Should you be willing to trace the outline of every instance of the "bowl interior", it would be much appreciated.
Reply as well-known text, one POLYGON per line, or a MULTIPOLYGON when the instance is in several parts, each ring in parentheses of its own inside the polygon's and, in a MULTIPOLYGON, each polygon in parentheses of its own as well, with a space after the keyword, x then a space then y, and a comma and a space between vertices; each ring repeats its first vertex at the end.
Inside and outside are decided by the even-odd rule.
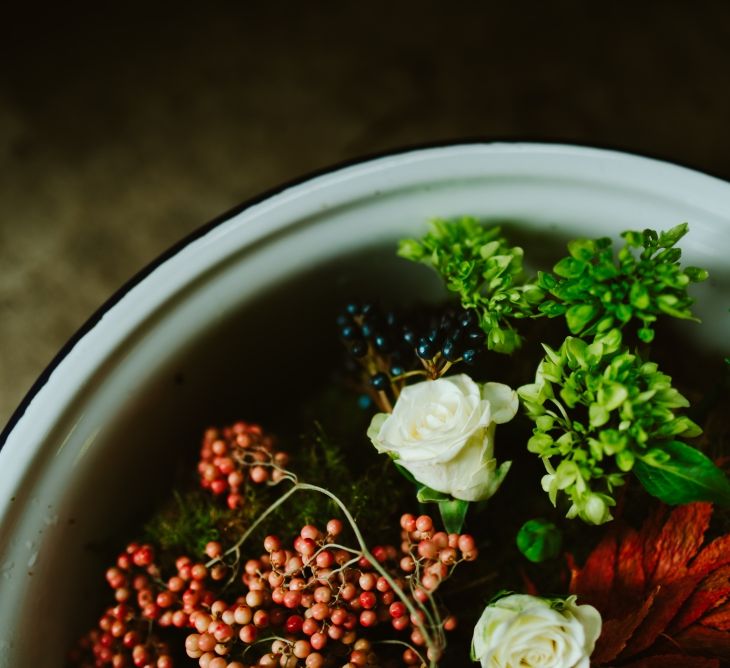
POLYGON ((62 378, 73 371, 60 365, 50 383, 52 392, 38 398, 2 453, 7 465, 22 434, 32 450, 23 469, 0 481, 9 498, 0 536, 0 665, 57 665, 75 637, 94 620, 107 563, 161 496, 169 492, 172 467, 194 459, 203 428, 241 418, 262 422, 274 430, 313 388, 324 384, 338 345, 333 319, 341 305, 354 296, 396 303, 442 297, 441 284, 430 271, 395 258, 396 239, 423 232, 427 218, 469 214, 505 223, 522 239, 535 265, 548 266, 568 237, 614 235, 623 230, 650 227, 665 229, 687 219, 692 231, 685 244, 687 262, 710 268, 714 278, 697 289, 698 309, 708 325, 680 324, 680 335, 706 348, 720 348, 730 337, 727 313, 730 273, 726 258, 730 248, 730 186, 683 169, 631 156, 573 149, 545 156, 542 148, 534 155, 477 147, 431 152, 429 160, 385 159, 319 178, 232 217, 168 261, 114 307, 137 319, 113 346, 104 347, 104 327, 114 325, 114 312, 88 335, 99 340, 78 353, 93 370, 77 385, 64 387, 62 378), (34 411, 58 410, 51 423, 34 435, 30 424, 34 411), (51 619, 41 644, 31 630, 39 618, 51 619), (166 280, 164 297, 152 308, 144 299, 166 280), (693 190, 678 189, 676 182, 699 185, 693 190), (251 229, 262 232, 252 241, 251 229))

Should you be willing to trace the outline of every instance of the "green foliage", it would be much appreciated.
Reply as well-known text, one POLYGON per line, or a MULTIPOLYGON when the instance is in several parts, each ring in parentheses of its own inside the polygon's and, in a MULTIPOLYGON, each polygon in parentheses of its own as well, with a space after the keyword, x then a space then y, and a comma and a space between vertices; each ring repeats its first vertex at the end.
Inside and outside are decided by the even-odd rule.
POLYGON ((468 501, 450 498, 438 501, 438 505, 442 521, 445 529, 447 533, 461 533, 470 504, 468 501))
POLYGON ((162 550, 174 557, 183 554, 193 557, 203 555, 206 544, 210 541, 218 541, 223 539, 229 527, 240 524, 243 519, 239 511, 232 511, 221 505, 218 500, 202 490, 194 490, 181 494, 175 491, 172 499, 148 521, 143 530, 143 539, 157 546, 162 550))
POLYGON ((648 452, 646 456, 637 460, 634 471, 637 477, 648 492, 668 504, 676 505, 699 501, 709 501, 725 506, 730 506, 730 483, 725 473, 700 451, 678 441, 670 441, 657 450, 648 452))
POLYGON ((688 446, 676 447, 676 437, 693 437, 701 434, 701 429, 685 415, 675 415, 675 410, 689 406, 689 402, 671 385, 671 378, 659 371, 655 363, 644 361, 624 347, 620 330, 613 329, 599 336, 590 344, 580 338, 568 337, 558 351, 545 346, 546 356, 539 364, 535 382, 517 390, 535 426, 527 448, 542 458, 548 472, 542 483, 554 505, 559 491, 565 492, 573 501, 568 516, 578 515, 587 522, 599 524, 612 518, 608 509, 614 503, 612 493, 615 487, 621 485, 626 474, 637 466, 641 470, 640 480, 650 486, 650 491, 671 504, 678 498, 689 500, 711 499, 722 502, 726 483, 717 483, 722 474, 707 458, 688 446), (681 468, 689 464, 687 450, 696 452, 693 472, 700 477, 693 482, 678 473, 681 468), (553 457, 560 460, 556 467, 552 462, 553 457), (647 466, 656 469, 650 476, 647 466))
POLYGON ((525 522, 516 536, 516 544, 521 553, 530 561, 537 563, 556 557, 560 553, 562 545, 562 535, 559 529, 553 523, 541 518, 537 518, 525 522))
POLYGON ((464 308, 477 310, 481 327, 487 336, 488 349, 502 353, 511 353, 521 345, 521 337, 513 327, 511 320, 533 316, 537 305, 543 298, 543 291, 534 284, 525 281, 523 274, 523 252, 521 248, 512 246, 501 236, 499 227, 486 227, 475 218, 464 217, 453 220, 435 220, 431 222, 431 231, 420 240, 402 240, 399 249, 399 255, 409 260, 425 263, 435 269, 443 278, 448 289, 458 294, 464 308))
MULTIPOLYGON (((294 454, 291 467, 300 481, 318 485, 327 489, 341 499, 366 535, 387 536, 398 526, 396 509, 407 507, 411 496, 408 486, 404 486, 390 459, 374 456, 358 462, 357 451, 358 442, 344 446, 330 438, 318 423, 312 433, 305 436, 301 449, 294 454)), ((321 527, 331 517, 339 517, 340 513, 335 503, 325 495, 313 493, 299 493, 295 500, 286 504, 267 525, 267 531, 282 536, 296 536, 303 525, 311 523, 321 527)), ((372 449, 363 443, 362 448, 370 455, 372 449)))
POLYGON ((461 533, 470 504, 470 502, 459 499, 455 499, 449 495, 432 489, 417 482, 406 470, 399 466, 396 467, 402 474, 406 474, 407 479, 417 485, 417 500, 421 503, 437 503, 443 524, 447 533, 461 533))
POLYGON ((693 267, 681 268, 679 262, 682 251, 674 246, 689 230, 685 222, 665 232, 658 233, 652 230, 628 231, 622 234, 625 243, 615 258, 611 239, 576 239, 568 244, 569 256, 559 261, 553 268, 553 273, 538 273, 538 285, 548 294, 538 308, 540 312, 550 317, 564 315, 570 332, 584 336, 600 334, 614 328, 622 328, 634 319, 641 322, 637 336, 646 343, 654 339, 653 324, 659 315, 664 314, 683 319, 695 319, 690 309, 693 301, 686 292, 690 283, 706 280, 707 271, 693 267))

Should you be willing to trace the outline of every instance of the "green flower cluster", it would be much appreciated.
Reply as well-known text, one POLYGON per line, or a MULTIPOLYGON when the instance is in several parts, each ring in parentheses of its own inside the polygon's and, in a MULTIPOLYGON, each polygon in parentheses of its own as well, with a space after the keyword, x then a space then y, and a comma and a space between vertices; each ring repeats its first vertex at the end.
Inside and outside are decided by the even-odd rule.
POLYGON ((694 321, 687 286, 707 279, 706 270, 680 266, 681 250, 675 246, 688 230, 687 223, 659 233, 649 229, 623 232, 624 245, 615 254, 610 238, 572 240, 568 245, 569 256, 559 261, 551 272, 539 272, 537 282, 526 281, 523 275, 523 250, 509 245, 497 227, 484 226, 473 218, 432 221, 430 232, 421 240, 401 241, 400 256, 425 263, 438 271, 449 289, 459 295, 462 305, 477 312, 489 349, 512 354, 522 342, 512 323, 513 319, 564 316, 570 333, 557 351, 545 346, 546 354, 537 371, 535 382, 517 390, 535 426, 527 448, 541 457, 548 472, 541 483, 554 505, 561 491, 573 502, 567 514, 597 525, 610 520, 614 491, 631 471, 649 493, 672 505, 703 500, 730 506, 730 484, 726 475, 703 453, 677 439, 697 436, 702 430, 688 418, 674 413, 689 404, 656 365, 632 351, 639 342, 649 343, 655 338, 654 324, 661 314, 694 321))
POLYGON ((684 223, 659 234, 653 230, 627 231, 621 235, 626 242, 615 259, 611 239, 576 239, 568 244, 569 256, 559 261, 553 268, 553 273, 539 273, 538 284, 547 294, 545 299, 539 306, 539 311, 550 317, 565 315, 570 333, 587 336, 605 332, 615 327, 622 328, 635 318, 642 323, 637 333, 642 342, 651 342, 654 337, 653 324, 660 313, 683 319, 694 319, 690 309, 693 301, 687 294, 687 287, 690 283, 706 280, 707 271, 694 267, 680 268, 679 261, 682 251, 674 246, 688 231, 688 224, 684 223))
POLYGON ((670 503, 677 503, 677 493, 692 500, 727 501, 730 488, 721 471, 700 452, 674 439, 698 436, 703 430, 686 416, 674 413, 690 404, 671 384, 671 378, 660 372, 655 363, 645 361, 623 347, 621 331, 615 327, 588 344, 580 338, 568 337, 557 351, 545 346, 546 356, 538 366, 535 383, 522 386, 518 391, 529 416, 536 424, 527 448, 542 458, 547 470, 542 485, 555 505, 558 492, 565 492, 572 502, 567 516, 578 516, 591 524, 601 524, 611 519, 610 506, 614 505, 612 490, 622 484, 625 474, 633 470, 651 493, 670 503), (693 477, 687 476, 686 461, 689 449, 699 468, 693 477), (668 478, 652 486, 644 478, 660 474, 668 478), (708 480, 715 478, 718 484, 707 486, 708 480))
POLYGON ((521 346, 521 337, 511 324, 511 320, 533 316, 537 305, 544 297, 543 290, 524 278, 522 249, 509 244, 500 234, 500 227, 486 227, 473 217, 465 217, 455 220, 431 220, 431 231, 419 240, 409 239, 401 241, 398 254, 406 259, 424 263, 433 268, 442 276, 448 289, 458 294, 464 308, 473 309, 478 313, 480 325, 487 337, 488 349, 503 353, 511 353, 521 346))

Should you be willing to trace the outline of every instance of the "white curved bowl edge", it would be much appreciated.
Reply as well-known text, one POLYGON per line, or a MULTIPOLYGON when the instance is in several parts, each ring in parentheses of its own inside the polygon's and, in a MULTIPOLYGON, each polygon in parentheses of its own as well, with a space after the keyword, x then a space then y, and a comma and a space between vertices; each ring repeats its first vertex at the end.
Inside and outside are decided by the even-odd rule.
MULTIPOLYGON (((236 213, 180 249, 134 285, 76 342, 30 399, 0 450, 0 666, 58 665, 76 627, 67 617, 69 597, 77 594, 85 573, 98 567, 84 546, 100 534, 114 505, 108 497, 131 487, 125 477, 144 456, 146 430, 133 419, 151 406, 139 407, 139 395, 154 403, 161 424, 154 426, 155 439, 171 431, 176 416, 197 406, 194 388, 171 403, 157 377, 209 330, 225 322, 232 312, 242 312, 264 291, 341 255, 422 232, 428 218, 467 215, 524 222, 526 228, 570 236, 616 235, 626 229, 650 227, 664 229, 687 220, 692 230, 683 243, 687 262, 710 268, 714 279, 699 290, 698 313, 713 323, 694 332, 706 345, 720 347, 730 340, 730 319, 716 317, 727 312, 730 241, 730 183, 669 163, 618 152, 564 145, 491 143, 459 145, 409 151, 349 166, 302 182, 236 213), (38 619, 51 620, 40 644, 35 629, 38 619), (126 450, 119 447, 120 424, 131 434, 126 450)), ((151 474, 141 474, 138 485, 150 484, 151 474)))

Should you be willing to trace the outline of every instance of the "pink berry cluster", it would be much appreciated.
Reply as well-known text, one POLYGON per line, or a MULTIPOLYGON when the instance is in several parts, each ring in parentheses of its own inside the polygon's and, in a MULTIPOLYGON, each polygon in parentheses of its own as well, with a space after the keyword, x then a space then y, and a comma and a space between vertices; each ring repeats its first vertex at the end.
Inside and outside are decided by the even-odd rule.
MULTIPOLYGON (((71 654, 71 665, 84 668, 170 668, 175 660, 196 661, 201 668, 253 668, 264 665, 285 668, 355 668, 365 666, 421 666, 439 659, 445 646, 444 633, 456 628, 456 616, 443 616, 432 596, 460 562, 475 560, 479 554, 471 535, 438 532, 430 516, 401 515, 401 548, 385 544, 366 550, 343 544, 343 522, 332 518, 323 529, 310 524, 303 526, 292 542, 286 545, 274 534, 264 537, 261 556, 246 561, 241 555, 242 544, 225 551, 220 542, 209 542, 205 548, 206 563, 184 555, 165 554, 158 558, 151 544, 130 542, 105 574, 115 599, 71 654)), ((273 439, 256 424, 239 422, 222 429, 208 429, 204 435, 198 466, 201 487, 224 498, 232 511, 244 506, 248 484, 275 484, 287 476, 288 454, 276 450, 273 439)))
POLYGON ((403 514, 400 519, 401 531, 401 550, 404 555, 400 561, 400 567, 403 572, 409 574, 414 595, 419 602, 424 603, 428 598, 451 573, 457 564, 463 561, 474 561, 478 556, 478 550, 473 537, 468 534, 447 533, 442 531, 435 531, 432 519, 428 515, 415 516, 411 514, 403 514))
MULTIPOLYGON (((106 571, 106 580, 114 592, 115 604, 107 609, 100 619, 97 627, 81 640, 72 661, 81 666, 134 666, 138 668, 170 668, 173 664, 171 652, 167 644, 159 640, 158 632, 166 627, 181 628, 190 626, 190 615, 196 611, 209 609, 216 597, 210 588, 227 575, 227 568, 220 563, 208 569, 204 563, 197 563, 183 555, 176 560, 176 573, 165 581, 155 560, 155 551, 151 545, 132 543, 117 557, 115 565, 106 571)), ((217 555, 222 551, 218 543, 210 543, 207 550, 217 555)))
POLYGON ((205 432, 200 452, 200 458, 197 469, 200 477, 201 486, 216 495, 225 495, 229 508, 234 509, 241 507, 245 501, 244 490, 247 482, 262 484, 269 482, 278 482, 284 475, 284 469, 289 459, 287 453, 275 450, 273 437, 265 433, 259 425, 239 421, 231 426, 220 429, 210 428, 205 432))
MULTIPOLYGON (((427 618, 416 601, 424 602, 459 561, 476 558, 472 537, 434 533, 431 517, 404 515, 401 524, 406 527, 402 553, 390 545, 376 546, 370 553, 391 577, 386 578, 358 551, 339 545, 336 541, 342 530, 342 523, 335 519, 328 521, 325 532, 312 525, 305 525, 288 550, 277 536, 269 535, 264 540, 265 554, 244 563, 242 581, 248 591, 232 602, 217 599, 206 612, 194 612, 190 619, 196 630, 187 637, 185 645, 188 656, 198 659, 201 668, 249 668, 253 666, 282 666, 286 668, 335 666, 347 668, 385 664, 373 650, 372 631, 377 628, 379 637, 395 637, 413 645, 402 652, 400 665, 420 665, 426 652, 423 628, 427 618), (394 589, 393 584, 405 593, 416 613, 412 614, 394 589), (417 573, 419 581, 411 582, 417 573)), ((441 622, 443 630, 452 630, 456 625, 456 618, 449 616, 441 622)))

